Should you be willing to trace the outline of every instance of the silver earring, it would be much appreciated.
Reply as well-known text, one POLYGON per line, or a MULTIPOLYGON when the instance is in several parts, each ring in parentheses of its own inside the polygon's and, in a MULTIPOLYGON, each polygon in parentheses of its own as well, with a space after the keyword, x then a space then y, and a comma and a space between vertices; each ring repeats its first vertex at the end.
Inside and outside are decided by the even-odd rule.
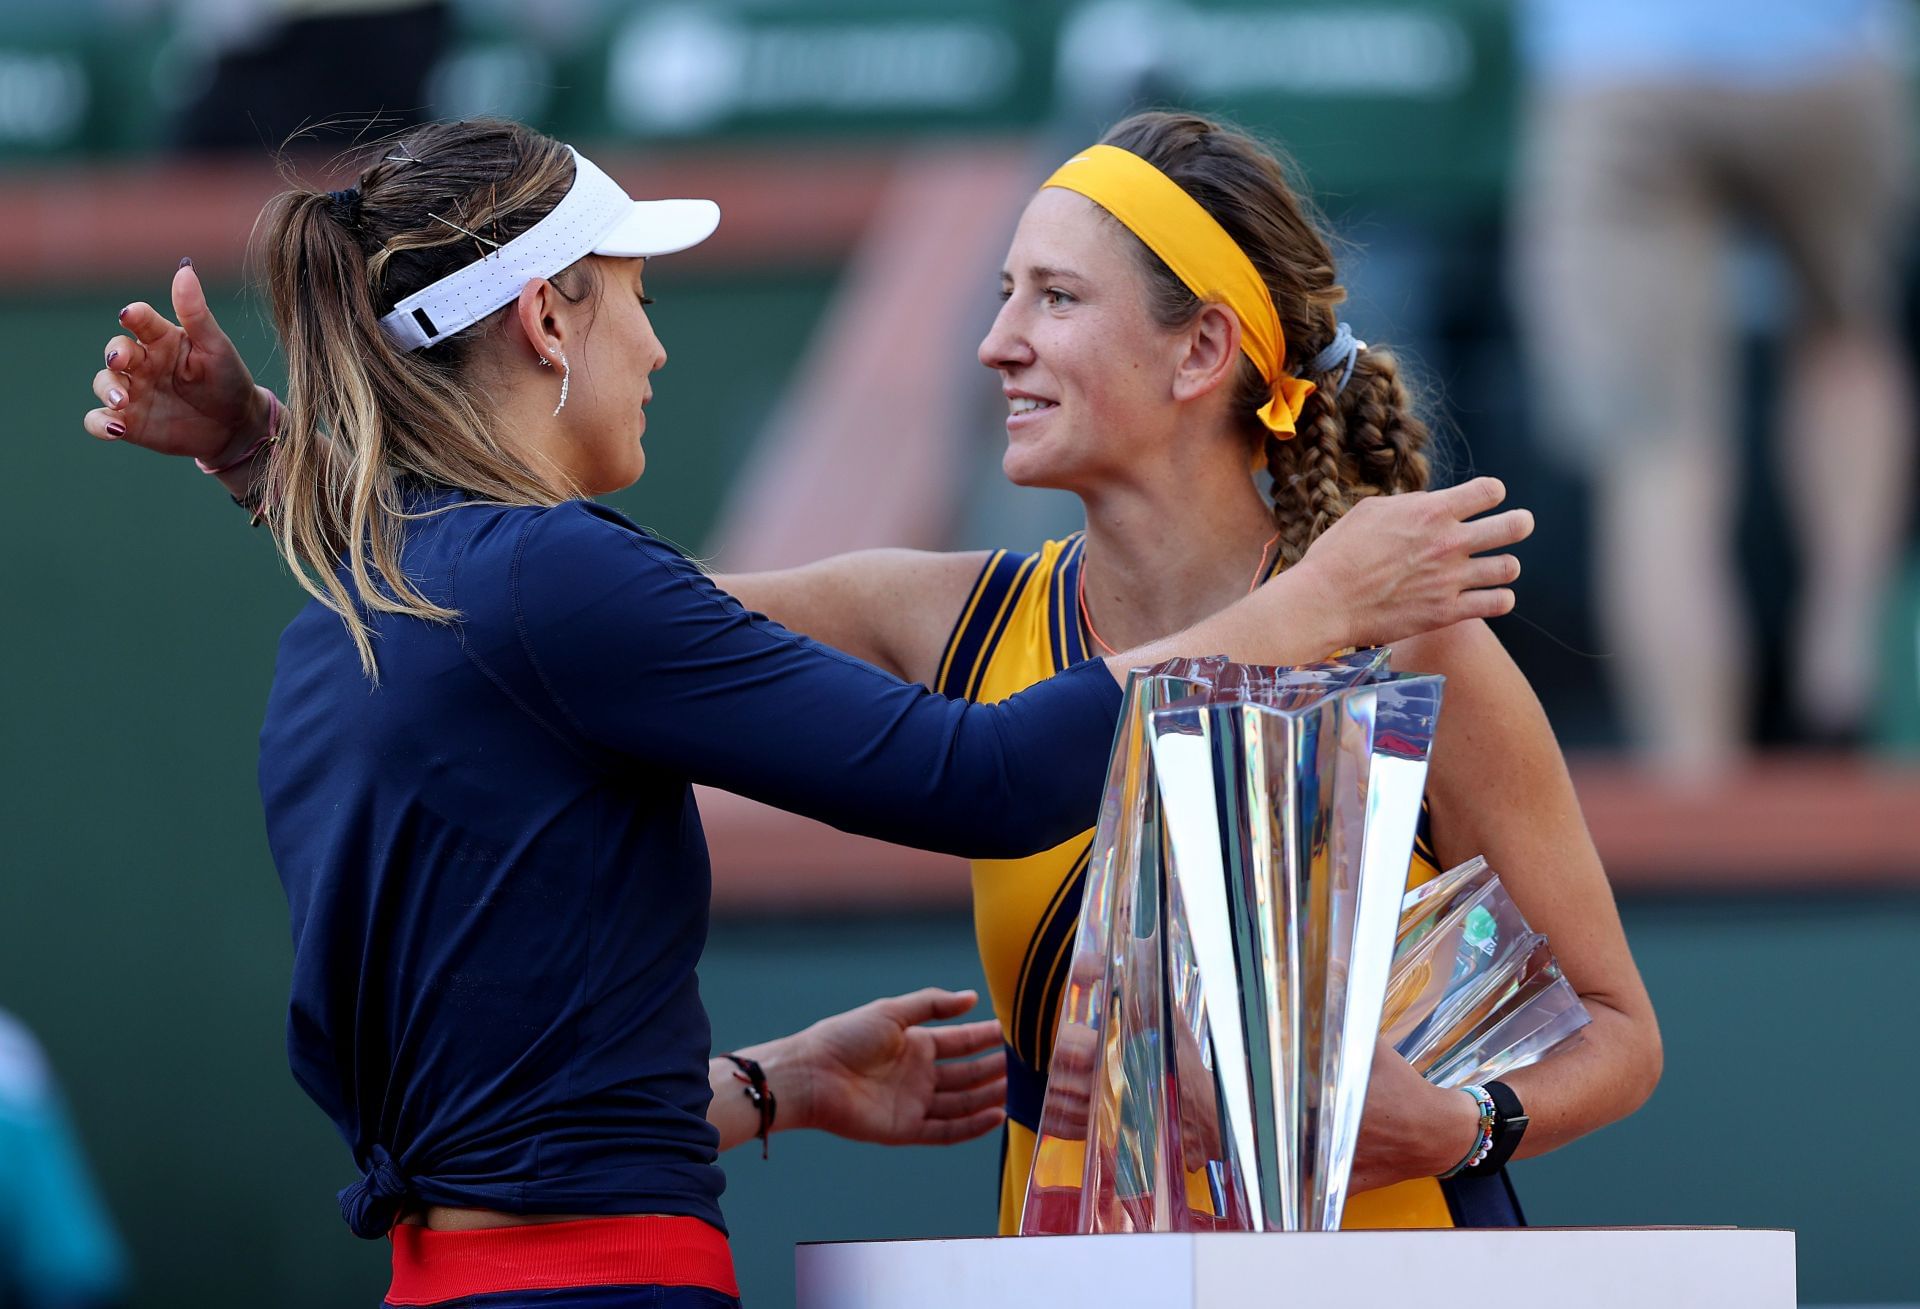
MULTIPOLYGON (((561 386, 559 401, 552 415, 557 417, 564 407, 567 400, 570 381, 570 365, 563 351, 561 357, 561 363, 563 370, 562 386, 561 386)), ((548 362, 543 359, 543 363, 548 362)))

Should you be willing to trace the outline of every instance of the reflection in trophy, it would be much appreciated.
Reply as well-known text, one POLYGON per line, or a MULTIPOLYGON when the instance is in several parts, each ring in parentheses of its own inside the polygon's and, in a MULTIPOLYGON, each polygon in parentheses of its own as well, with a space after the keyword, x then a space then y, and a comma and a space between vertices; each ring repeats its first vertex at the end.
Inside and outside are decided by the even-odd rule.
POLYGON ((1299 668, 1251 668, 1218 661, 1178 661, 1136 674, 1130 683, 1096 832, 1021 1231, 1320 1230, 1338 1226, 1400 922, 1402 898, 1442 679, 1389 675, 1383 650, 1299 668))
POLYGON ((1162 1143, 1170 1068, 1163 1057, 1172 1025, 1166 1017, 1168 970, 1161 965, 1164 886, 1158 802, 1153 790, 1153 762, 1145 731, 1147 715, 1178 698, 1203 691, 1226 665, 1225 659, 1170 661, 1130 677, 1084 882, 1083 899, 1050 1063, 1047 1090, 1022 1226, 1023 1233, 1176 1230, 1162 1143))
POLYGON ((1575 1035, 1591 1018, 1554 959, 1544 936, 1532 931, 1485 860, 1475 857, 1408 894, 1403 902, 1392 976, 1382 1019, 1382 1035, 1428 1080, 1445 1088, 1484 1083, 1532 1062, 1575 1035))

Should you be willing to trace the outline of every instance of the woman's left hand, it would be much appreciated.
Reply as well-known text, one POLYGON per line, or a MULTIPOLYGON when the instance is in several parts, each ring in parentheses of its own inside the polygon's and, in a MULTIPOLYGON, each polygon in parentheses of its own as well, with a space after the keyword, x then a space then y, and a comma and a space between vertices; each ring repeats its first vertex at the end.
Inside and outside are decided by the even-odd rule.
POLYGON ((1371 1190, 1416 1177, 1438 1176, 1463 1159, 1478 1137, 1479 1111, 1472 1098, 1462 1091, 1442 1089, 1427 1082, 1383 1037, 1377 1041, 1361 1129, 1350 1181, 1350 1193, 1371 1190))
POLYGON ((103 369, 94 375, 93 388, 102 406, 88 412, 82 421, 86 431, 97 438, 134 444, 167 455, 196 457, 218 464, 228 463, 269 433, 270 398, 255 383, 245 363, 209 308, 196 271, 185 262, 174 273, 171 294, 177 325, 145 301, 132 303, 120 312, 121 332, 106 342, 103 369))
POLYGON ((780 1103, 781 1126, 811 1127, 851 1139, 886 1144, 948 1144, 972 1139, 992 1130, 1004 1119, 1005 1059, 996 1020, 941 1026, 928 1025, 964 1014, 977 1005, 978 993, 929 988, 907 995, 881 999, 822 1020, 789 1038, 783 1088, 768 1070, 780 1103))

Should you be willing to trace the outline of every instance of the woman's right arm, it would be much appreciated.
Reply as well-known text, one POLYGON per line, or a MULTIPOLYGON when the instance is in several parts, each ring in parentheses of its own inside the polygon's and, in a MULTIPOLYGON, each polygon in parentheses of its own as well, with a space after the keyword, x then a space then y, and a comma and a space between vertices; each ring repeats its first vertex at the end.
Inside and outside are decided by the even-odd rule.
POLYGON ((551 703, 561 724, 596 750, 883 839, 973 857, 1011 857, 1046 848, 1082 829, 1097 806, 1127 668, 1171 655, 1224 653, 1246 662, 1287 662, 1327 654, 1330 631, 1384 639, 1406 635, 1404 613, 1427 625, 1470 611, 1503 611, 1509 603, 1471 595, 1480 561, 1463 554, 1485 541, 1504 545, 1518 525, 1445 533, 1450 543, 1408 563, 1405 538, 1436 534, 1435 519, 1497 501, 1497 484, 1399 500, 1370 530, 1330 531, 1284 587, 1275 584, 1180 636, 1101 665, 1089 660, 994 706, 950 700, 749 613, 675 550, 598 506, 577 502, 536 515, 498 570, 511 587, 511 622, 498 638, 501 654, 522 667, 518 698, 551 703), (1343 581, 1374 596, 1342 602, 1334 619, 1322 613, 1343 581))
POLYGON ((1078 831, 1096 805, 1121 696, 1106 668, 1090 662, 995 706, 976 706, 944 697, 749 612, 675 549, 597 504, 574 502, 530 516, 510 555, 462 565, 462 576, 495 578, 510 591, 511 610, 488 610, 468 643, 525 705, 551 704, 540 716, 621 773, 635 765, 719 788, 883 840, 974 857, 1012 857, 1050 846, 1078 831))

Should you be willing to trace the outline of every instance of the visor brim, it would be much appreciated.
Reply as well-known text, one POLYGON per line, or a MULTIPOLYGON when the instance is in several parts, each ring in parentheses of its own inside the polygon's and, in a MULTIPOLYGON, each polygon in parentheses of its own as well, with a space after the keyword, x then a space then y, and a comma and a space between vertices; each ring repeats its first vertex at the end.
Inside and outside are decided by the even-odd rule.
POLYGON ((715 231, 720 219, 720 209, 714 201, 703 199, 665 199, 632 202, 630 210, 595 245, 592 253, 613 257, 645 257, 678 253, 701 243, 715 231))

